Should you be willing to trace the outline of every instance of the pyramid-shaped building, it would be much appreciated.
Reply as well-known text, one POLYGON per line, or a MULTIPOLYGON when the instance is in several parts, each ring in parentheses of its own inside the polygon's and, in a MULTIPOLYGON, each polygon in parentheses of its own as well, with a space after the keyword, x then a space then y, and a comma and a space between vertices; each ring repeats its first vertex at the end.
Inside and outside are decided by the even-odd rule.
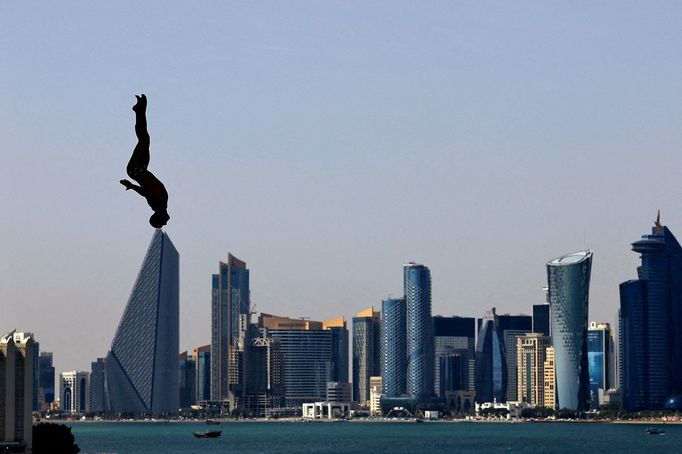
POLYGON ((105 361, 108 410, 115 413, 148 413, 154 416, 177 412, 179 407, 178 374, 179 334, 179 255, 167 234, 158 229, 153 236, 105 361))

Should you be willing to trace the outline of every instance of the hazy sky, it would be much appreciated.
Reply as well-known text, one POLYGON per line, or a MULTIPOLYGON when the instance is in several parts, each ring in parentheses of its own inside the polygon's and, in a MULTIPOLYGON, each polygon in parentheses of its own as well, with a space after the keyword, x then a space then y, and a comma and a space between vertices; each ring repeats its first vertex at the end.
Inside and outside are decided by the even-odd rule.
POLYGON ((664 224, 682 237, 682 3, 673 1, 497 2, 468 1, 378 2, 362 1, 182 2, 1 2, 0 12, 0 330, 33 330, 43 350, 54 351, 58 370, 89 369, 89 362, 106 353, 153 232, 147 221, 151 213, 145 201, 119 184, 134 144, 134 93, 146 92, 152 148, 151 168, 170 192, 168 232, 181 257, 181 350, 209 343, 211 275, 229 252, 246 261, 251 271, 252 300, 258 311, 318 319, 347 316, 402 292, 402 263, 412 260, 427 264, 433 273, 433 314, 478 316, 494 305, 499 312, 530 313, 532 304, 543 302, 547 260, 589 246, 594 252, 589 317, 614 322, 619 302, 618 283, 635 277, 638 258, 629 245, 649 230, 660 207, 664 224))

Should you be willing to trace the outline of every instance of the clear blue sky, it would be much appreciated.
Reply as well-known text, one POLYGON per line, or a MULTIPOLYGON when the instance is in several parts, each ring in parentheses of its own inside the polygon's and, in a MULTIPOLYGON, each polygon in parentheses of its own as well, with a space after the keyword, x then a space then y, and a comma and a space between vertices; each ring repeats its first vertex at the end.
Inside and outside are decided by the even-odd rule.
POLYGON ((227 2, 25 2, 0 3, 0 329, 34 330, 43 350, 54 351, 58 370, 84 368, 107 351, 152 233, 146 202, 118 185, 135 142, 132 107, 135 93, 146 92, 152 147, 151 167, 170 192, 168 232, 181 254, 181 349, 209 343, 210 276, 230 250, 251 268, 252 298, 259 311, 320 319, 347 316, 402 291, 402 263, 414 259, 432 269, 434 314, 478 316, 494 305, 500 312, 529 313, 532 304, 542 302, 546 260, 586 247, 594 249, 590 318, 615 322, 619 283, 635 276, 638 259, 628 246, 650 228, 660 207, 664 224, 682 237, 682 26, 682 3, 673 1, 497 2, 466 1, 420 2, 317 1, 227 2))

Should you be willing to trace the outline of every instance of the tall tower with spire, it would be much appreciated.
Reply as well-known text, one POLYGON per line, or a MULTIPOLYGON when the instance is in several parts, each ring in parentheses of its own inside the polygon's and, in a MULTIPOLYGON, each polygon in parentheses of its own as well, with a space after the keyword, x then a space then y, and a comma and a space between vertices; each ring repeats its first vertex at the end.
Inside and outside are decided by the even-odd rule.
POLYGON ((625 409, 629 410, 652 409, 662 408, 671 395, 682 394, 682 248, 668 228, 660 223, 660 210, 650 235, 643 235, 640 240, 632 243, 632 250, 641 256, 641 266, 637 268, 638 279, 624 282, 620 286, 621 305, 620 310, 620 377, 625 409))

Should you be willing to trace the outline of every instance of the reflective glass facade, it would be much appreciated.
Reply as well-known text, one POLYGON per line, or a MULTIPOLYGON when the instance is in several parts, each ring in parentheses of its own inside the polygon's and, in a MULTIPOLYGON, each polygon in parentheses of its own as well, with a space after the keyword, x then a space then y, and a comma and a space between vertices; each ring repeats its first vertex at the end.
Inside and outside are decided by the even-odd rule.
POLYGON ((239 337, 240 316, 249 314, 250 306, 249 273, 245 263, 228 253, 228 261, 219 263, 219 273, 212 276, 212 313, 211 336, 212 353, 211 360, 211 399, 216 400, 227 399, 229 391, 229 368, 230 348, 237 344, 239 337))
POLYGON ((382 396, 397 397, 406 394, 406 311, 404 298, 390 298, 382 301, 382 313, 381 346, 380 350, 381 358, 382 396))
POLYGON ((371 308, 366 311, 373 315, 367 316, 357 316, 352 318, 353 342, 353 399, 363 405, 367 404, 370 398, 369 394, 370 390, 369 381, 371 376, 375 376, 380 375, 380 316, 371 308))
POLYGON ((640 280, 631 280, 620 284, 619 338, 619 386, 623 394, 623 407, 628 411, 641 410, 649 408, 647 359, 648 341, 646 326, 646 281, 640 280))
POLYGON ((55 369, 53 365, 53 354, 50 352, 41 352, 39 358, 39 388, 44 396, 44 400, 47 405, 53 402, 55 397, 55 369))
POLYGON ((159 229, 155 232, 137 278, 105 361, 109 406, 112 412, 138 412, 156 415, 167 412, 176 412, 178 408, 178 388, 179 320, 179 255, 168 236, 159 229))
POLYGON ((331 374, 331 332, 327 330, 268 330, 268 335, 279 343, 284 364, 284 380, 285 398, 288 406, 299 405, 305 402, 323 401, 326 397, 326 386, 331 374))
POLYGON ((550 304, 539 304, 537 305, 533 305, 533 322, 532 320, 533 328, 533 332, 541 334, 545 336, 550 336, 551 331, 550 328, 550 304))
POLYGON ((193 354, 195 362, 195 384, 196 390, 195 395, 197 401, 203 401, 210 400, 210 388, 211 366, 210 368, 211 354, 210 345, 207 345, 194 350, 193 354))
POLYGON ((507 387, 507 371, 504 344, 498 325, 498 319, 494 308, 479 321, 480 328, 476 345, 475 360, 475 372, 476 402, 483 402, 504 401, 507 387))
POLYGON ((638 269, 638 280, 621 283, 621 381, 626 409, 661 409, 671 395, 682 393, 682 249, 670 230, 657 221, 650 235, 643 235, 640 240, 632 244, 632 250, 641 254, 641 265, 638 269))
POLYGON ((434 393, 434 344, 433 327, 431 311, 431 279, 430 270, 424 265, 409 263, 404 266, 404 290, 406 306, 406 314, 407 336, 406 342, 407 364, 406 386, 408 397, 419 400, 432 397, 434 393))
POLYGON ((180 357, 178 361, 179 373, 178 377, 179 387, 179 404, 180 408, 187 408, 196 403, 195 394, 196 363, 193 357, 184 352, 180 357))
POLYGON ((557 390, 557 407, 586 411, 589 407, 589 379, 587 349, 587 337, 589 290, 592 258, 592 252, 584 251, 560 257, 547 263, 548 287, 548 297, 551 308, 551 328, 555 359, 557 390))
MULTIPOLYGON (((474 390, 474 366, 475 344, 475 318, 463 317, 449 317, 433 316, 435 357, 434 366, 434 391, 437 396, 444 396, 444 391, 467 390, 474 390), (442 362, 440 358, 446 356, 450 357, 458 354, 457 365, 457 374, 461 373, 461 377, 443 386, 441 370, 442 362)), ((446 373, 445 377, 451 377, 451 371, 446 373)))
POLYGON ((349 383, 349 335, 347 327, 332 327, 328 329, 331 333, 332 345, 332 373, 331 380, 335 382, 340 382, 349 383))

